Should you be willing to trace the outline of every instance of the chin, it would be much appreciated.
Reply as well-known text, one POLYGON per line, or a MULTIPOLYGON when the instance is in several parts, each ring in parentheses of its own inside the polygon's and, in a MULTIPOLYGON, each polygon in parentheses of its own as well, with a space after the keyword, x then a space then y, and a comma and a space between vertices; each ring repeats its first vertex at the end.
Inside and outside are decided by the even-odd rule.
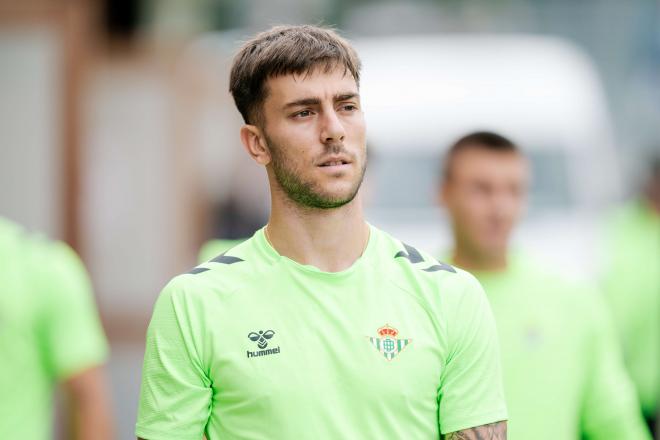
POLYGON ((493 257, 498 257, 502 255, 506 255, 508 253, 508 249, 506 245, 507 244, 496 243, 498 244, 492 244, 488 245, 485 249, 485 253, 490 256, 493 257))
POLYGON ((341 203, 342 206, 350 203, 357 198, 357 193, 354 188, 343 188, 341 189, 320 191, 318 194, 324 199, 330 202, 335 203, 341 203))
POLYGON ((319 190, 319 192, 332 198, 339 198, 337 199, 348 197, 354 193, 360 186, 358 182, 356 182, 354 178, 337 178, 329 180, 321 180, 316 186, 319 190))
POLYGON ((496 255, 502 252, 506 252, 507 246, 507 242, 495 238, 491 236, 486 236, 474 242, 476 244, 476 248, 480 250, 482 254, 487 255, 496 255))
POLYGON ((344 205, 349 203, 353 201, 355 197, 352 192, 343 192, 339 193, 333 192, 328 193, 323 193, 322 196, 324 199, 329 201, 333 203, 341 203, 344 205))

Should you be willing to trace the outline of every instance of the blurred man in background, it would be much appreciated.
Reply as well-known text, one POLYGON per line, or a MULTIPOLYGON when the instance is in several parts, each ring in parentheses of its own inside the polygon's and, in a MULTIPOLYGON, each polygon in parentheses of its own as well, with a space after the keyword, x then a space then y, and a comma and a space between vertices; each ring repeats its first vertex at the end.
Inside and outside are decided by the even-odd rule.
POLYGON ((638 407, 633 387, 625 371, 618 346, 604 307, 596 294, 587 288, 566 280, 557 269, 530 261, 529 257, 508 250, 511 234, 524 209, 530 172, 527 160, 511 141, 494 133, 476 132, 461 138, 450 148, 444 163, 444 173, 439 196, 449 215, 454 235, 453 264, 473 273, 483 285, 495 314, 501 346, 506 400, 510 411, 509 438, 515 440, 643 439, 649 438, 638 407))
POLYGON ((257 35, 239 50, 232 67, 230 89, 246 124, 239 131, 246 151, 267 173, 271 194, 271 211, 268 224, 246 241, 171 281, 158 298, 148 331, 136 435, 146 439, 240 439, 392 439, 425 438, 505 440, 506 436, 506 410, 502 393, 496 332, 486 297, 476 280, 465 272, 443 264, 365 223, 359 191, 366 167, 366 128, 359 95, 360 62, 353 48, 333 31, 313 26, 280 26, 257 35))
POLYGON ((54 392, 58 384, 63 386, 67 399, 71 433, 67 438, 104 440, 113 438, 107 391, 102 367, 107 357, 108 350, 104 334, 100 324, 85 269, 73 251, 65 244, 30 235, 17 225, 0 217, 0 439, 51 439, 54 392))
POLYGON ((652 162, 651 171, 645 184, 642 197, 630 203, 614 216, 606 230, 606 249, 604 254, 607 262, 604 278, 604 287, 623 346, 626 365, 636 386, 644 414, 651 428, 657 430, 658 403, 660 396, 660 157, 652 162))

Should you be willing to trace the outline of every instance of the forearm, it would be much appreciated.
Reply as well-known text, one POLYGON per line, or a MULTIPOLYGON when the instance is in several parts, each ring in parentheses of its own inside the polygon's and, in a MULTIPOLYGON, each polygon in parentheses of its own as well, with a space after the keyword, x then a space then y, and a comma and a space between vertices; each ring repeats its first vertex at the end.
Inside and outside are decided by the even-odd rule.
POLYGON ((114 433, 110 407, 103 371, 101 368, 93 368, 70 379, 65 383, 68 395, 72 437, 77 440, 90 439, 101 440, 110 440, 114 437, 114 433))
POLYGON ((110 440, 113 438, 113 432, 111 420, 108 414, 107 408, 103 405, 94 405, 88 406, 82 405, 71 409, 74 411, 73 418, 73 438, 77 440, 89 439, 110 440))
POLYGON ((484 425, 455 432, 449 433, 444 436, 444 440, 506 440, 507 436, 507 426, 505 421, 503 421, 485 425, 484 425))

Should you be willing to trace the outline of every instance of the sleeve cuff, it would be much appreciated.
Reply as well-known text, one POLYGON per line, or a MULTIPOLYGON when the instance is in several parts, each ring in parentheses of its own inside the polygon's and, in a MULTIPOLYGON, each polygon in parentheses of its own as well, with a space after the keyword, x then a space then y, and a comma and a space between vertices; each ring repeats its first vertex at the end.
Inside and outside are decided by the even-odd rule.
POLYGON ((444 421, 441 425, 441 434, 445 434, 493 423, 507 420, 508 418, 507 412, 505 408, 501 408, 494 411, 469 416, 471 417, 457 418, 453 418, 444 421))

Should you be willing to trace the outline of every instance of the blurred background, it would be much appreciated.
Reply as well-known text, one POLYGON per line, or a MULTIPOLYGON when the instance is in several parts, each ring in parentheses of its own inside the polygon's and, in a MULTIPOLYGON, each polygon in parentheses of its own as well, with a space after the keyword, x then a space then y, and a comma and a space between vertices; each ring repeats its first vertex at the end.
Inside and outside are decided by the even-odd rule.
POLYGON ((660 4, 659 0, 419 0, 399 1, 339 0, 160 0, 1 0, 0 5, 0 214, 72 245, 82 257, 91 274, 100 311, 113 350, 109 367, 119 439, 133 438, 145 331, 155 298, 169 278, 195 265, 200 246, 211 237, 231 239, 247 236, 266 222, 269 205, 265 175, 243 152, 237 135, 241 120, 228 93, 228 65, 241 40, 274 24, 320 23, 335 26, 356 45, 364 64, 362 87, 371 159, 365 187, 369 221, 410 243, 438 253, 449 244, 446 222, 434 199, 442 151, 456 138, 472 129, 491 129, 516 139, 532 159, 535 176, 529 214, 516 239, 579 275, 593 275, 598 267, 597 236, 599 221, 608 211, 639 190, 649 158, 660 151, 660 4))

